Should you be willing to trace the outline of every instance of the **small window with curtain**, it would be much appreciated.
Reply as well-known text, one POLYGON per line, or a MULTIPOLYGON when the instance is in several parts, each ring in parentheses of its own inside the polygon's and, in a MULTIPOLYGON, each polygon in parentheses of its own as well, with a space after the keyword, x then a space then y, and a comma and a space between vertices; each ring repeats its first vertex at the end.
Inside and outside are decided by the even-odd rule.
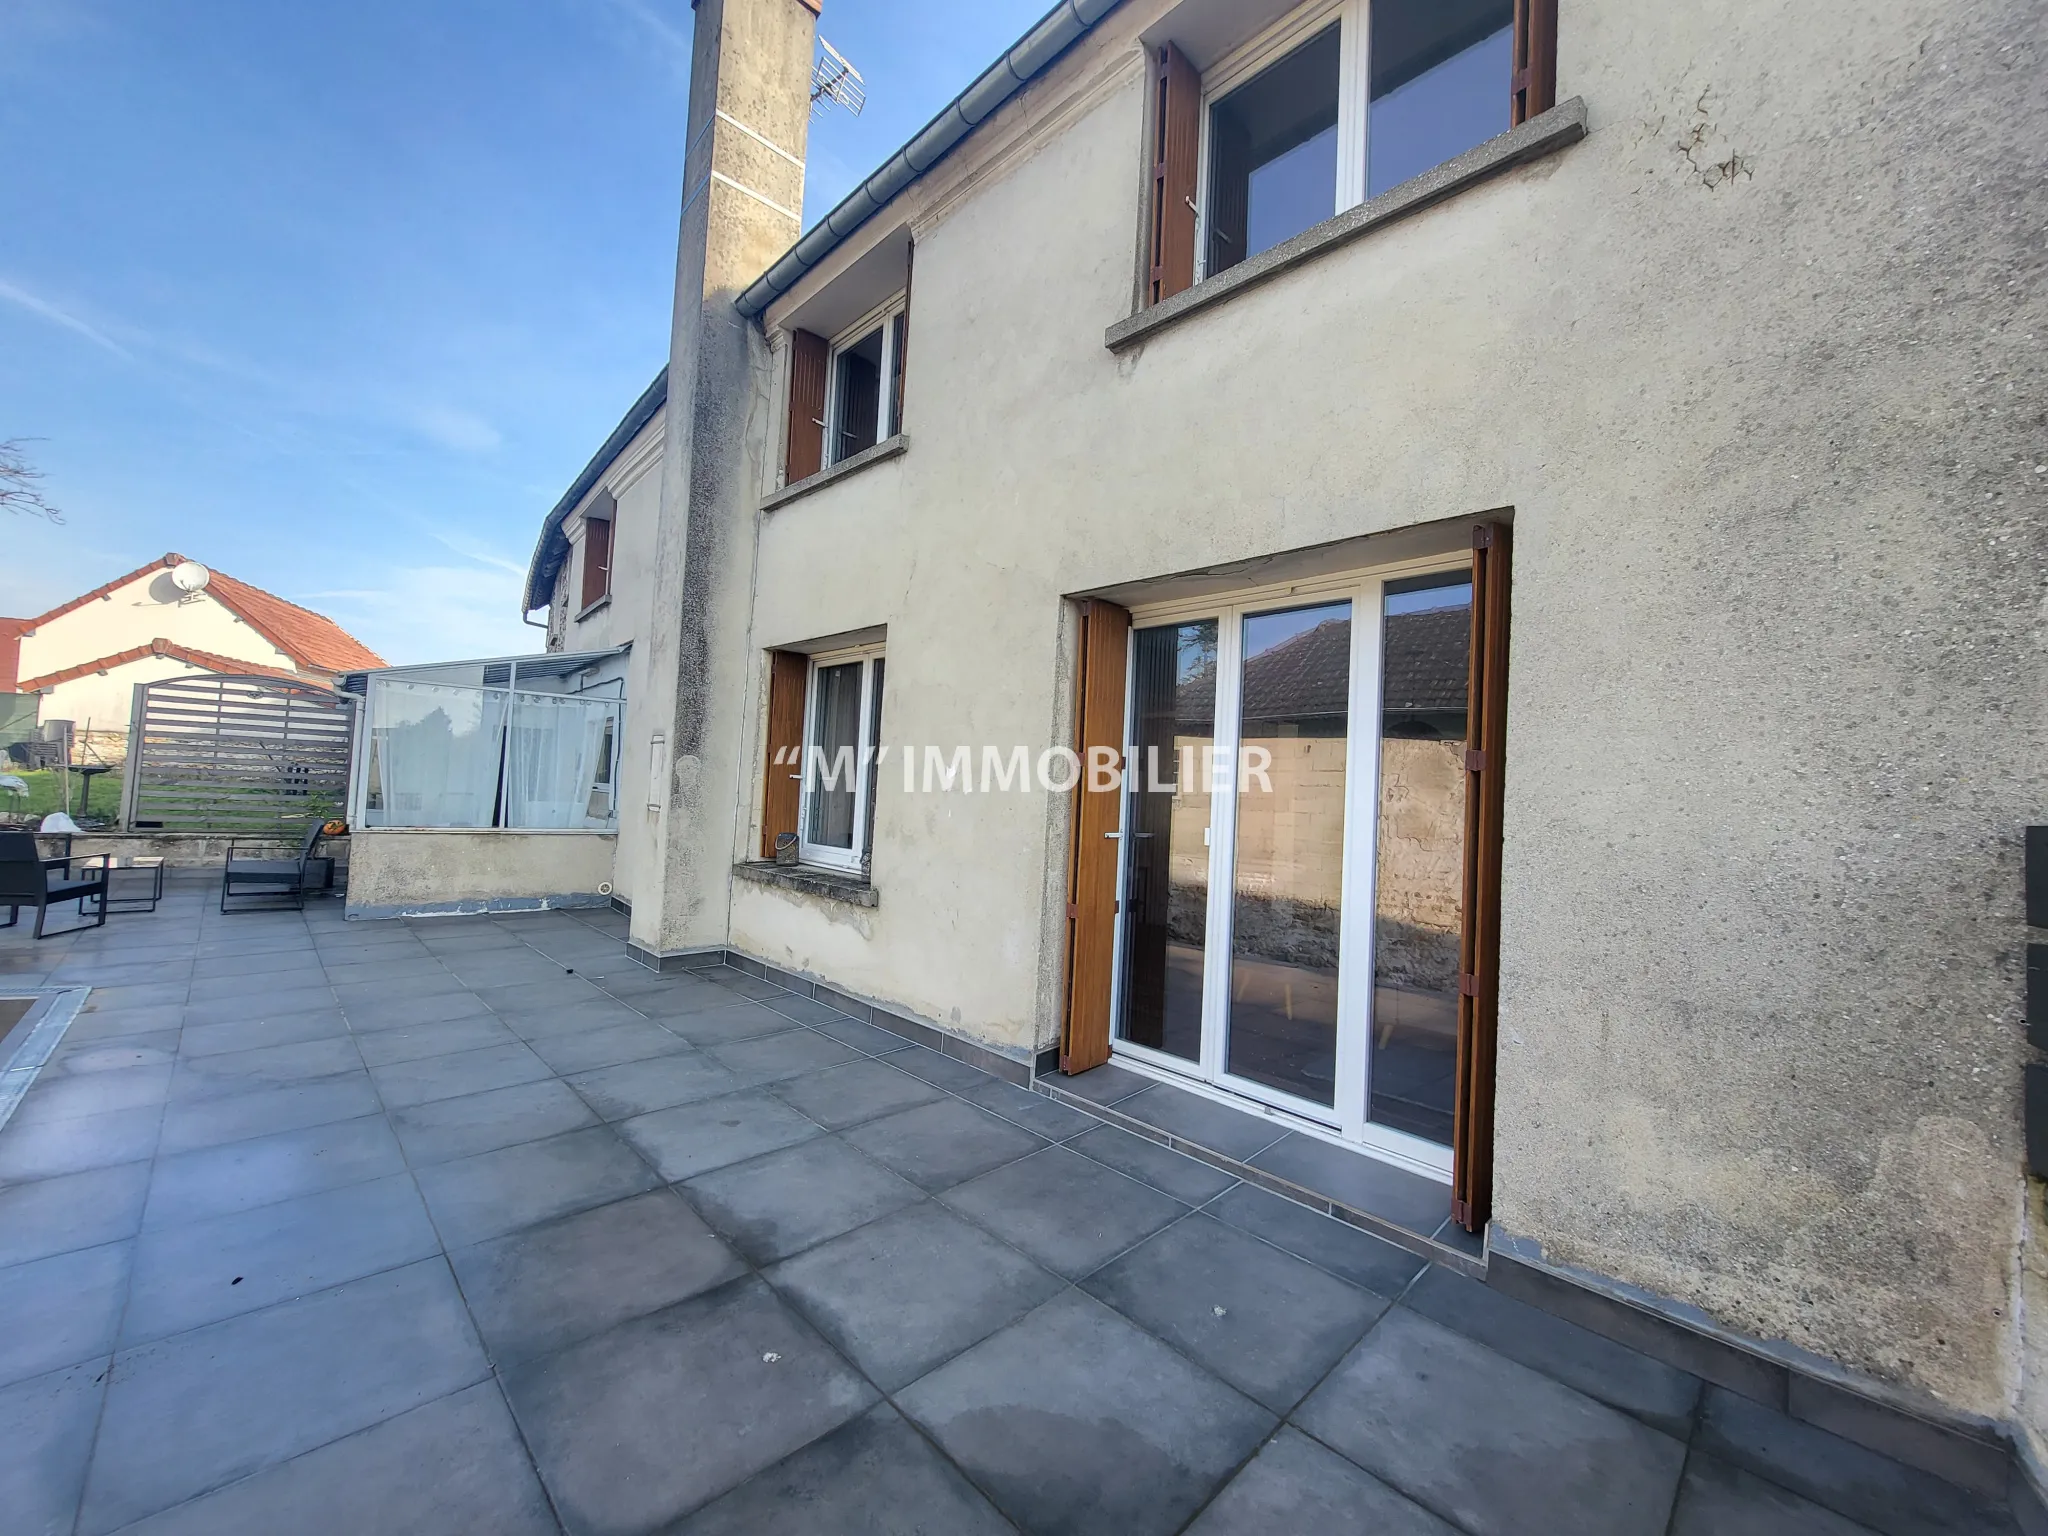
POLYGON ((1433 169, 1555 104, 1555 0, 1315 0, 1255 37, 1195 64, 1171 42, 1160 51, 1154 75, 1154 168, 1148 296, 1153 303, 1272 248, 1357 205, 1433 169))
POLYGON ((864 873, 869 867, 873 801, 879 763, 880 726, 885 660, 880 648, 867 648, 811 658, 808 671, 798 827, 799 855, 803 862, 864 873))
POLYGON ((871 313, 842 335, 833 345, 826 380, 827 392, 823 419, 826 423, 825 466, 840 463, 899 432, 902 398, 902 357, 907 315, 901 294, 878 311, 871 313))

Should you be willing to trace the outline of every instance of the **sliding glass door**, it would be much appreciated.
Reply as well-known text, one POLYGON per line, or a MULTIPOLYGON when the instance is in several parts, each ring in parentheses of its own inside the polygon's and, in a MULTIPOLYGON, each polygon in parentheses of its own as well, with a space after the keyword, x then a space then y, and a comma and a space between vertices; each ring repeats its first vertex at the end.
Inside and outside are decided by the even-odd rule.
POLYGON ((1131 641, 1116 1040, 1119 1052, 1295 1114, 1413 1165, 1447 1171, 1455 1045, 1465 775, 1463 758, 1470 582, 1464 566, 1339 579, 1180 612, 1137 610, 1131 641))

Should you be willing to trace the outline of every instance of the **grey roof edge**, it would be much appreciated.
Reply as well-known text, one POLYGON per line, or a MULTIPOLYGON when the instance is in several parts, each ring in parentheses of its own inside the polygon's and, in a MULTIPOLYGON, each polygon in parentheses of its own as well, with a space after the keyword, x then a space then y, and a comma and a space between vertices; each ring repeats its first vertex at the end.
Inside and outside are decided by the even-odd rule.
POLYGON ((880 167, 807 232, 739 295, 735 306, 749 319, 757 319, 769 306, 915 180, 927 172, 1028 83, 1048 69, 1119 4, 1122 0, 1062 0, 880 167))
POLYGON ((666 362, 544 520, 531 562, 525 587, 523 613, 542 607, 552 601, 552 585, 567 551, 567 541, 561 530, 567 518, 611 465, 667 401, 668 367, 666 362))

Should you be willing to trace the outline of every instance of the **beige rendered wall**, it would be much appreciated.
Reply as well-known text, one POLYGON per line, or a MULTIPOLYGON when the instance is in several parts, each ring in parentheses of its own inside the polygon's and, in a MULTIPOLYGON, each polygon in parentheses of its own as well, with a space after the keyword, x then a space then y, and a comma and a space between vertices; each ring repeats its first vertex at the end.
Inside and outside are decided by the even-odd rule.
MULTIPOLYGON (((1585 98, 1591 137, 1112 355, 1102 332, 1131 309, 1145 98, 1134 34, 1159 7, 1131 5, 906 199, 918 236, 905 453, 764 518, 753 650, 765 647, 886 624, 890 741, 1057 744, 1069 731, 1065 595, 1425 522, 1514 508, 1515 604, 1509 738, 1497 1218, 1549 1251, 1978 1412, 2006 1414, 2020 1396, 2019 827, 2043 805, 2042 487, 2035 473, 2044 327, 2038 248, 2048 101, 2025 66, 2044 44, 2042 10, 2017 0, 1829 11, 1576 0, 1563 8, 1559 95, 1585 98), (1046 122, 1043 140, 993 164, 1006 132, 1046 122)), ((904 795, 887 772, 877 802, 872 913, 747 886, 730 909, 734 943, 1018 1051, 1055 1032, 1064 808, 1046 795, 904 795)))
MULTIPOLYGON (((21 639, 20 674, 23 678, 45 675, 164 638, 195 649, 260 663, 286 671, 296 670, 289 657, 206 592, 187 594, 176 588, 167 569, 156 569, 42 625, 21 639)), ((120 702, 121 720, 126 721, 128 705, 125 699, 120 702)))
POLYGON ((577 831, 357 829, 349 844, 348 916, 389 917, 409 914, 598 903, 600 885, 610 880, 615 834, 577 831))

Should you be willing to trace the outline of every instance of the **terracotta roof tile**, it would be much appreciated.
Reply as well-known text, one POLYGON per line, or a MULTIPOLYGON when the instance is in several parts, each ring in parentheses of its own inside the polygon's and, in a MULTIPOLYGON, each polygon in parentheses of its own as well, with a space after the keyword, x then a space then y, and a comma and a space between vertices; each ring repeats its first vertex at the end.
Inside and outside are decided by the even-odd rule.
POLYGON ((61 684, 92 673, 101 672, 152 656, 165 657, 220 674, 272 677, 289 681, 306 682, 305 678, 288 670, 182 646, 162 637, 146 644, 36 677, 19 679, 19 692, 31 692, 61 684))

